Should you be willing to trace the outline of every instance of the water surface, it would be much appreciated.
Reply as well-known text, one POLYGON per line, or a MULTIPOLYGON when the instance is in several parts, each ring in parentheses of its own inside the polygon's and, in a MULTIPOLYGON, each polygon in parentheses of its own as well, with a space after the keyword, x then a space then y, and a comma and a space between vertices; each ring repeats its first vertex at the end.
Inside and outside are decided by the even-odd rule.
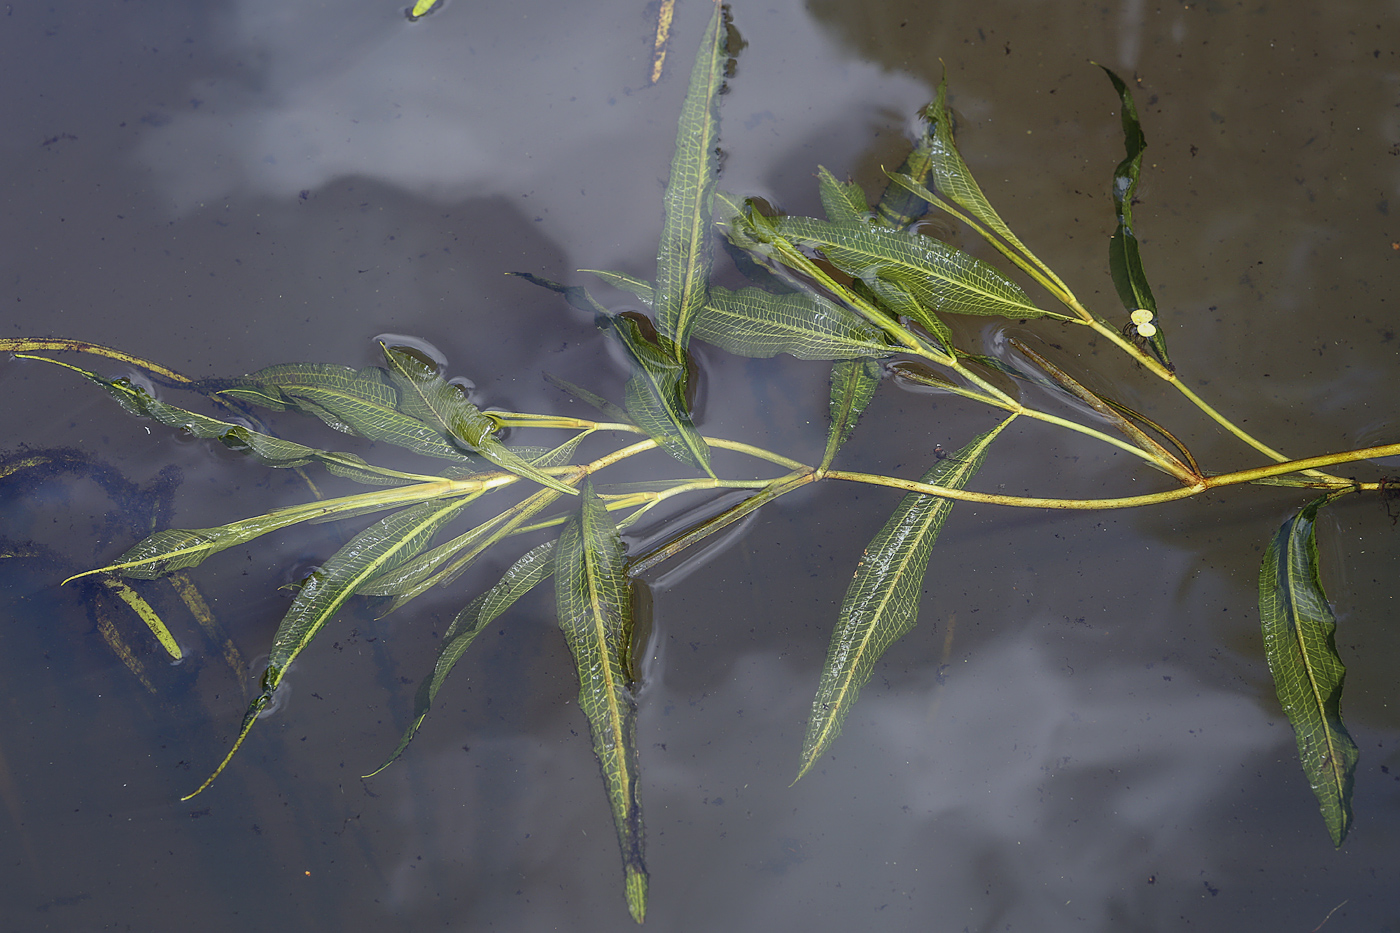
MULTIPOLYGON (((1393 845, 1400 822, 1400 722, 1393 704, 1395 530, 1377 503, 1347 503, 1320 522, 1324 567, 1348 672, 1345 715, 1361 750, 1353 837, 1332 851, 1263 663, 1254 588, 1263 543, 1300 500, 1285 490, 1251 489, 1147 511, 1066 516, 957 506, 936 550, 919 627, 883 660, 827 761, 790 788, 831 624, 857 558, 896 500, 890 493, 822 485, 771 506, 706 563, 659 570, 640 730, 652 889, 649 923, 661 929, 992 930, 1313 929, 1371 929, 1400 926, 1393 845)), ((639 3, 464 3, 412 24, 393 2, 15 5, 0 33, 6 72, 3 336, 60 335, 113 345, 195 376, 231 375, 294 359, 371 365, 377 333, 429 339, 493 406, 567 411, 541 370, 618 394, 622 377, 588 320, 504 271, 584 282, 579 267, 651 274, 676 117, 706 5, 681 0, 664 80, 648 86, 654 11, 639 3)), ((269 921, 306 930, 615 930, 627 925, 614 838, 548 592, 532 595, 471 650, 410 753, 383 776, 360 780, 396 742, 441 629, 508 556, 394 618, 348 611, 298 663, 284 701, 209 793, 178 804, 226 750, 249 690, 166 595, 192 657, 173 669, 146 655, 148 691, 105 646, 89 594, 56 581, 121 552, 151 519, 207 526, 307 496, 299 482, 128 418, 70 374, 24 361, 0 361, 5 448, 77 447, 112 473, 83 468, 0 494, 4 535, 37 555, 0 561, 7 715, 0 720, 0 801, 9 861, 0 900, 12 928, 244 930, 269 921)), ((1400 155, 1396 10, 1378 5, 1053 4, 734 3, 744 48, 723 107, 724 188, 814 213, 816 165, 859 179, 873 195, 946 66, 966 158, 1013 229, 1099 310, 1118 306, 1105 269, 1109 173, 1123 152, 1114 96, 1091 58, 1131 77, 1150 144, 1136 217, 1175 359, 1190 383, 1261 436, 1295 456, 1396 440, 1400 155)), ((821 364, 737 360, 706 351, 705 430, 816 459, 822 443, 826 371, 821 364)), ((240 653, 255 666, 289 597, 277 589, 335 550, 341 531, 321 525, 213 559, 194 576, 240 653)), ((1162 488, 1162 479, 1102 447, 1032 425, 1001 438, 976 488, 1034 495, 1118 495, 1162 488)), ((885 385, 842 463, 912 476, 992 423, 988 413, 885 385)), ((1256 458, 1081 335, 1044 325, 1019 331, 1062 347, 1059 358, 1178 432, 1210 470, 1253 466, 1256 458)))

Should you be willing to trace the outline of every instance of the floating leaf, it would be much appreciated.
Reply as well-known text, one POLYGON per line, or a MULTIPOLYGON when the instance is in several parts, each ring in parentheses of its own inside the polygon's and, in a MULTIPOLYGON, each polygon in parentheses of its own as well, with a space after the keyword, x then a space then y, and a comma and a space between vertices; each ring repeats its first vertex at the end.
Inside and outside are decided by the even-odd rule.
MULTIPOLYGON (((801 758, 799 780, 829 748, 863 685, 867 682, 878 659, 891 644, 914 627, 921 597, 922 583, 933 546, 954 501, 921 493, 908 493, 866 549, 843 601, 812 709, 801 758)), ((981 466, 989 446, 1010 419, 936 464, 922 479, 924 483, 962 489, 981 466)))
POLYGON ((1151 335, 1147 338, 1157 357, 1164 365, 1171 366, 1157 313, 1155 301, 1142 264, 1138 242, 1133 229, 1132 204, 1139 180, 1142 156, 1146 143, 1130 89, 1112 70, 1100 65, 1111 81, 1121 100, 1121 121, 1125 139, 1126 156, 1115 169, 1112 190, 1118 221, 1116 232, 1110 240, 1110 270, 1117 292, 1129 313, 1139 309, 1151 311, 1151 318, 1146 322, 1152 326, 1151 335))
POLYGON ((538 469, 506 447, 494 434, 498 427, 495 421, 467 399, 462 388, 445 380, 435 364, 425 360, 409 348, 380 343, 400 394, 400 403, 408 413, 437 428, 451 439, 459 442, 503 469, 572 496, 576 490, 538 469))
POLYGON ((551 576, 554 570, 553 553, 555 542, 551 540, 535 547, 515 562, 492 588, 474 599, 457 614, 445 634, 431 675, 421 683, 415 699, 414 718, 389 758, 377 769, 363 777, 370 777, 387 767, 404 752, 429 712, 437 694, 449 673, 480 632, 534 586, 551 576))
POLYGON ((857 221, 829 223, 806 217, 786 217, 777 223, 778 232, 791 240, 817 247, 834 266, 868 284, 882 278, 897 282, 909 290, 924 308, 940 313, 991 315, 1016 319, 1063 316, 1037 308, 1020 287, 990 265, 934 238, 892 230, 857 221))
POLYGON ((694 66, 680 118, 668 185, 664 196, 665 220, 658 251, 656 312, 658 330, 675 342, 678 363, 682 361, 680 354, 687 346, 696 317, 704 304, 712 262, 711 220, 718 161, 718 99, 722 88, 727 58, 726 43, 727 31, 721 4, 716 2, 694 66))
POLYGON ((638 752, 636 744, 636 705, 629 682, 632 623, 631 593, 623 545, 609 512, 587 484, 582 493, 579 513, 567 522, 558 540, 554 557, 558 619, 576 663, 580 681, 579 703, 589 722, 595 752, 600 762, 622 854, 629 910, 638 924, 644 919, 647 887, 641 807, 638 788, 638 752))
POLYGON ((1280 702, 1295 732, 1302 766, 1318 802, 1333 845, 1340 846, 1352 824, 1351 798, 1358 750, 1341 720, 1340 703, 1345 671, 1335 644, 1335 617, 1321 584, 1314 525, 1317 511, 1332 498, 1327 496, 1314 500, 1282 525, 1269 544, 1260 568, 1259 596, 1266 655, 1280 702))
POLYGON ((820 469, 824 470, 829 467, 836 454, 846 441, 878 386, 881 375, 880 363, 871 359, 837 361, 833 366, 831 377, 830 410, 830 424, 827 444, 820 469))

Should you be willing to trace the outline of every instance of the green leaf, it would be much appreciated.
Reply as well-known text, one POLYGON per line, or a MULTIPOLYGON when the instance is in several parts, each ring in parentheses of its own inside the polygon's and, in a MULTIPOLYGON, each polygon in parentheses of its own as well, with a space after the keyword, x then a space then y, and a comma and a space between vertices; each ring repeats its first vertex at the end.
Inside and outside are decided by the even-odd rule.
POLYGON ((400 393, 400 403, 409 414, 435 427, 450 439, 461 443, 503 469, 560 492, 575 495, 576 489, 541 471, 507 448, 494 434, 498 427, 495 421, 469 401, 460 387, 448 382, 434 364, 424 359, 408 348, 380 343, 400 393))
MULTIPOLYGON (((695 428, 690 412, 688 389, 693 383, 690 359, 686 351, 656 329, 651 320, 638 312, 614 313, 598 303, 580 286, 567 286, 526 273, 515 273, 536 284, 563 294, 572 306, 595 314, 595 322, 619 341, 634 367, 625 390, 626 420, 630 420, 643 430, 671 455, 712 475, 708 446, 695 428)), ((651 294, 645 282, 615 273, 601 273, 624 288, 624 283, 640 290, 647 304, 651 305, 651 294)))
POLYGON ((163 402, 150 395, 146 389, 124 378, 109 380, 76 366, 44 357, 30 357, 67 368, 103 387, 128 413, 181 429, 196 437, 218 440, 230 449, 253 455, 266 465, 276 468, 295 468, 313 462, 320 463, 330 472, 365 484, 388 485, 435 480, 439 478, 377 467, 352 454, 320 450, 262 433, 245 426, 195 413, 163 402))
MULTIPOLYGON (((799 780, 829 748, 863 685, 869 680, 875 663, 889 646, 914 626, 921 598, 922 584, 932 547, 953 504, 952 500, 920 493, 908 493, 866 549, 844 598, 814 702, 801 757, 799 780)), ((935 465, 920 481, 926 483, 962 489, 982 465, 989 446, 1010 419, 935 465)))
MULTIPOLYGON (((934 122, 928 150, 929 163, 929 178, 935 187, 1002 239, 1009 247, 1036 268, 1066 295, 1071 293, 1064 283, 1019 240, 992 207, 961 156, 955 144, 951 118, 947 108, 947 84, 945 75, 940 81, 936 99, 925 114, 934 122)), ((900 179, 897 174, 891 178, 916 195, 924 183, 910 172, 905 177, 913 186, 900 179)), ((1001 249, 993 238, 987 239, 1001 249)))
POLYGON ((111 571, 131 578, 152 579, 199 564, 216 553, 245 543, 270 532, 303 522, 333 521, 371 512, 439 499, 456 498, 463 506, 481 494, 481 488, 468 482, 438 481, 405 487, 307 503, 276 510, 217 527, 189 529, 166 529, 152 534, 125 552, 114 563, 76 576, 111 571))
POLYGON ((605 318, 610 331, 621 343, 635 365, 625 389, 625 407, 631 419, 670 454, 713 475, 709 461, 709 449, 692 422, 686 390, 691 383, 687 354, 667 337, 656 332, 650 320, 640 313, 624 312, 605 318))
POLYGON ((832 222, 851 221, 869 222, 872 217, 872 213, 861 186, 854 182, 840 182, 823 166, 818 166, 818 173, 820 197, 827 219, 832 222))
MULTIPOLYGON (((388 611, 392 613, 430 588, 452 582, 485 551, 506 537, 512 535, 540 512, 558 500, 560 494, 551 489, 540 489, 487 522, 440 546, 420 555, 389 574, 379 576, 375 580, 399 579, 401 584, 393 588, 392 594, 395 598, 388 611)), ((581 478, 585 472, 578 468, 571 478, 581 478)))
POLYGON ((664 197, 665 219, 658 251, 656 309, 658 330, 674 342, 678 354, 686 348, 697 315, 704 304, 713 257, 710 227, 718 162, 718 99, 722 89, 727 58, 727 31, 722 5, 717 2, 699 49, 680 117, 669 181, 664 197))
POLYGON ((1036 307, 1020 287, 990 265, 934 238, 888 229, 853 220, 835 224, 804 217, 787 217, 778 222, 778 232, 793 241, 816 246, 836 267, 870 285, 882 278, 904 285, 923 307, 938 313, 992 315, 1016 319, 1046 317, 1064 318, 1036 307))
MULTIPOLYGON (((712 285, 707 302, 696 320, 693 336, 736 355, 764 359, 784 352, 801 359, 831 360, 890 355, 893 351, 883 337, 883 332, 849 310, 813 292, 772 293, 754 286, 733 291, 712 285)), ((630 292, 650 308, 654 295, 648 282, 618 273, 593 273, 630 292)))
POLYGON ((1130 89, 1112 70, 1100 65, 1111 81, 1121 100, 1121 121, 1125 139, 1126 156, 1115 169, 1112 190, 1118 222, 1116 232, 1110 240, 1110 270, 1113 281, 1126 310, 1146 309, 1151 312, 1154 331, 1148 340, 1155 354, 1164 365, 1171 366, 1153 295, 1142 264, 1138 242, 1133 229, 1132 204, 1139 180, 1142 156, 1146 143, 1130 89))
POLYGON ((833 366, 831 377, 830 410, 830 424, 828 440, 820 469, 827 470, 841 446, 845 443, 878 386, 881 376, 881 368, 878 361, 867 359, 837 361, 833 366))
POLYGON ((638 786, 638 752, 636 744, 636 704, 630 687, 629 662, 633 624, 630 587, 623 545, 612 518, 589 484, 584 487, 579 513, 567 522, 557 542, 554 558, 558 620, 576 662, 580 683, 579 703, 589 722, 594 748, 601 766, 622 855, 629 908, 635 921, 642 922, 645 913, 647 878, 643 849, 644 841, 638 786))
POLYGON ((481 632, 523 595, 554 572, 553 552, 556 542, 551 540, 538 545, 515 562, 491 589, 475 598, 457 614, 445 634, 432 672, 420 685, 415 698, 414 718, 391 755, 378 769, 362 777, 371 777, 386 768, 403 753, 430 711, 435 698, 453 667, 481 632))
POLYGON ((1335 618, 1320 581, 1314 524, 1318 510, 1332 498, 1325 496, 1308 504, 1294 517, 1284 523, 1268 545, 1260 570, 1259 597, 1266 655, 1280 702, 1294 729, 1303 770, 1318 801, 1323 818, 1334 845, 1340 846, 1352 822, 1351 800, 1358 750, 1341 720, 1340 703, 1345 671, 1335 644, 1335 618))
MULTIPOLYGON (((925 214, 929 206, 926 200, 914 194, 903 186, 891 180, 887 185, 876 207, 875 216, 880 223, 898 229, 906 228, 925 214)), ((896 170, 896 174, 901 174, 920 184, 926 184, 933 167, 932 153, 936 141, 933 132, 935 123, 929 116, 927 110, 919 114, 921 132, 911 151, 896 170)))
POLYGON ((198 795, 214 781, 236 753, 262 710, 266 709, 289 666, 366 580, 411 558, 425 546, 442 525, 456 516, 467 503, 460 501, 428 501, 396 512, 359 533, 306 579, 275 633, 268 663, 261 680, 262 692, 250 703, 235 743, 225 758, 199 788, 183 800, 198 795))
POLYGON ((847 309, 819 295, 803 292, 775 294, 753 287, 732 291, 716 287, 711 289, 710 299, 696 323, 694 336, 736 355, 766 358, 785 352, 799 359, 824 360, 888 356, 894 352, 881 330, 847 309))
POLYGON ((652 283, 638 277, 619 272, 602 270, 580 270, 595 275, 614 287, 632 294, 645 304, 648 309, 653 308, 655 287, 652 283))

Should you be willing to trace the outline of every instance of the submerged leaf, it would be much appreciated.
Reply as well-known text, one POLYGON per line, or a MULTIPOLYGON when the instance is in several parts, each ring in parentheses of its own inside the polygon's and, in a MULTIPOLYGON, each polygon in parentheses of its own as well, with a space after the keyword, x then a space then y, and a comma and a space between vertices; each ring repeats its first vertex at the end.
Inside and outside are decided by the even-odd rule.
MULTIPOLYGON (((814 701, 804 743, 798 779, 802 777, 829 748, 863 685, 869 680, 875 664, 888 647, 915 625, 923 582, 932 548, 954 501, 921 493, 908 493, 866 549, 845 596, 814 701)), ((920 481, 961 490, 982 465, 989 447, 1010 418, 935 465, 920 481)))
POLYGON ((1358 750, 1341 720, 1340 703, 1345 671, 1335 644, 1335 617, 1321 585, 1314 525, 1318 509, 1330 500, 1325 496, 1314 501, 1282 525, 1269 544, 1261 565, 1259 595, 1266 655, 1280 702, 1295 732, 1302 766, 1313 790, 1334 845, 1340 846, 1352 824, 1351 797, 1358 750))
MULTIPOLYGON (((708 446, 695 428, 690 412, 688 393, 694 381, 691 361, 686 351, 665 335, 659 333, 649 318, 637 312, 614 313, 598 303, 581 287, 564 285, 526 273, 514 273, 536 284, 563 294, 572 306, 593 313, 597 324, 617 339, 632 363, 633 371, 626 386, 625 417, 643 430, 671 455, 711 474, 708 446)), ((650 306, 652 294, 647 283, 616 273, 599 273, 621 287, 631 287, 646 295, 645 301, 650 306)))
POLYGON ((847 309, 819 295, 803 292, 774 294, 752 286, 735 291, 712 287, 710 299, 697 321, 694 336, 734 354, 749 357, 772 357, 782 352, 800 359, 825 360, 889 356, 893 351, 881 330, 847 309))
POLYGON ((600 763, 621 850, 629 909, 639 924, 645 915, 647 876, 643 852, 644 841, 638 785, 638 750, 636 744, 636 704, 630 687, 629 662, 633 624, 630 587, 623 544, 610 514, 589 485, 584 486, 579 513, 567 522, 555 547, 554 564, 558 619, 576 663, 580 681, 579 703, 589 722, 594 749, 600 763))
POLYGON ((1121 121, 1125 139, 1126 156, 1115 169, 1112 188, 1118 223, 1115 233, 1110 240, 1110 270, 1117 292, 1129 313, 1142 308, 1152 313, 1148 321, 1135 323, 1152 325, 1147 341, 1163 365, 1171 366, 1157 312, 1155 301, 1142 264, 1138 242, 1133 229, 1132 204, 1139 180, 1142 156, 1146 143, 1139 121, 1131 92, 1125 83, 1111 70, 1101 65, 1119 95, 1121 103, 1121 121))
POLYGON ((124 378, 109 380, 76 366, 43 357, 27 357, 52 363, 72 370, 103 387, 122 407, 132 414, 183 430, 195 437, 218 440, 230 449, 255 456, 266 465, 276 468, 292 468, 315 462, 322 464, 329 472, 363 483, 374 485, 390 485, 436 479, 435 477, 408 473, 375 466, 352 454, 320 450, 262 433, 245 426, 199 414, 163 402, 150 395, 146 389, 124 378))
MULTIPOLYGON (((907 227, 926 213, 929 203, 892 179, 887 185, 877 205, 875 215, 880 223, 899 229, 907 227)), ((918 115, 921 128, 919 136, 910 152, 894 173, 906 176, 921 185, 926 184, 933 167, 934 123, 926 110, 918 115)))

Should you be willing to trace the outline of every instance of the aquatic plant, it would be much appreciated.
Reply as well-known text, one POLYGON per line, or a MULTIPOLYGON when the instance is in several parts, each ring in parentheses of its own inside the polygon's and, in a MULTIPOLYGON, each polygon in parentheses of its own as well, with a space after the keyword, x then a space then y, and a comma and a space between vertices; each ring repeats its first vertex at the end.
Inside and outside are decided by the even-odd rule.
MULTIPOLYGON (((729 57, 730 29, 717 5, 695 61, 679 125, 654 281, 598 271, 652 312, 613 311, 580 287, 521 273, 586 312, 632 364, 621 405, 558 379, 556 384, 600 410, 600 419, 480 409, 426 343, 383 337, 384 366, 357 369, 325 363, 290 363, 229 380, 197 381, 120 351, 58 338, 4 338, 0 349, 69 368, 101 387, 128 412, 244 453, 275 469, 318 468, 377 489, 274 510, 208 529, 158 529, 105 566, 83 573, 134 610, 166 651, 178 657, 179 641, 131 581, 177 575, 217 553, 295 524, 386 514, 357 533, 304 580, 274 637, 260 690, 248 706, 231 751, 190 797, 205 790, 232 760, 297 658, 352 598, 375 598, 386 613, 460 577, 480 556, 528 540, 504 574, 457 612, 415 697, 412 721, 380 770, 405 752, 454 666, 480 633, 527 592, 553 577, 559 625, 577 665, 580 694, 621 848, 628 908, 638 922, 645 916, 647 885, 636 723, 633 580, 781 497, 825 480, 890 487, 906 494, 864 551, 839 610, 796 767, 799 780, 828 752, 879 658, 915 624, 932 548, 957 501, 1051 510, 1142 508, 1244 484, 1274 484, 1309 490, 1299 511, 1270 536, 1260 569, 1259 598, 1267 660, 1329 835, 1340 846, 1352 822, 1350 796, 1358 752, 1340 718, 1343 665, 1334 642, 1335 619, 1322 586, 1314 528, 1320 510, 1348 494, 1389 494, 1388 479, 1360 480, 1328 472, 1339 465, 1400 454, 1400 443, 1292 460, 1207 405, 1177 374, 1139 249, 1132 212, 1145 142, 1128 86, 1105 68, 1120 101, 1126 154, 1111 176, 1117 228, 1109 243, 1109 270, 1124 307, 1108 315, 1092 310, 1004 224, 957 151, 944 84, 924 114, 923 133, 873 206, 859 186, 818 170, 824 218, 790 216, 718 189, 719 104, 729 57), (692 417, 690 396, 698 380, 687 348, 696 339, 741 356, 831 360, 829 423, 821 460, 810 465, 754 444, 706 435, 692 417), (1081 334, 1108 342, 1263 458, 1263 465, 1222 474, 1204 469, 1176 435, 1013 339, 1001 356, 961 346, 946 314, 1049 323, 1067 340, 1081 334), (1002 431, 1022 417, 1083 434, 1149 465, 1173 481, 1168 489, 1129 497, 1080 499, 1001 495, 970 488, 1002 431), (1001 420, 954 451, 928 450, 928 471, 917 479, 839 470, 836 459, 882 382, 919 385, 992 409, 1001 420), (407 449, 434 465, 408 472, 273 435, 254 414, 259 410, 307 414, 348 435, 407 449), (1003 270, 913 228, 931 207, 978 235, 1057 304, 1046 310, 1003 270), (717 492, 746 495, 700 520, 674 519, 664 540, 631 552, 621 535, 674 499, 717 492), (659 449, 687 466, 687 477, 607 485, 609 469, 659 449), (109 378, 46 355, 63 350, 121 359, 151 379, 109 378), (711 283, 717 234, 742 258, 751 284, 733 291, 711 283), (748 456, 773 475, 736 479, 710 462, 713 449, 748 456), (1039 408, 1021 397, 1022 386, 1037 386, 1065 399, 1079 420, 1039 408), (156 384, 197 394, 215 414, 202 414, 157 398, 156 384), (504 431, 565 433, 545 447, 505 443, 504 431), (494 501, 500 508, 451 537, 446 532, 476 504, 494 501)), ((5 461, 0 478, 12 479, 54 452, 5 461)))

